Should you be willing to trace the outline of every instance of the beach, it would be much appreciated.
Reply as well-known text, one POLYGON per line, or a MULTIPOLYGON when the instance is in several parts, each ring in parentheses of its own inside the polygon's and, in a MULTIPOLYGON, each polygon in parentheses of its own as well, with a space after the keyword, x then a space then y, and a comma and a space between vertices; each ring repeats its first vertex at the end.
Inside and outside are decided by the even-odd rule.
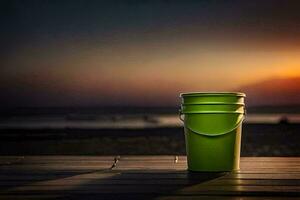
MULTIPOLYGON (((0 154, 3 155, 129 155, 133 154, 150 155, 158 154, 179 155, 185 155, 185 148, 184 133, 182 123, 178 119, 177 115, 168 115, 156 114, 154 115, 112 115, 104 117, 100 116, 83 115, 70 118, 54 116, 17 117, 6 119, 2 119, 0 123, 0 154)), ((246 119, 243 125, 241 155, 244 156, 300 156, 300 150, 298 142, 300 138, 299 134, 300 130, 299 115, 295 114, 249 114, 246 119)))

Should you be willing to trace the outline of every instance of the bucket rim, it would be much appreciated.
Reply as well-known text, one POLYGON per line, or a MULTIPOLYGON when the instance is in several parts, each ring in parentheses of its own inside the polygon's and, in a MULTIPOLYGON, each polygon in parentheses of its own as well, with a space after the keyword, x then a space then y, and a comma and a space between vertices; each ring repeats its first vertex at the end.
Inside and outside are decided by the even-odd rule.
POLYGON ((193 97, 202 96, 227 96, 242 97, 246 97, 246 94, 241 92, 188 92, 184 93, 180 93, 180 97, 184 97, 195 96, 193 97))
POLYGON ((180 104, 183 106, 196 105, 238 105, 245 106, 245 103, 235 103, 219 102, 204 102, 202 103, 184 103, 180 104))
POLYGON ((181 111, 182 114, 245 114, 245 112, 243 111, 181 111))

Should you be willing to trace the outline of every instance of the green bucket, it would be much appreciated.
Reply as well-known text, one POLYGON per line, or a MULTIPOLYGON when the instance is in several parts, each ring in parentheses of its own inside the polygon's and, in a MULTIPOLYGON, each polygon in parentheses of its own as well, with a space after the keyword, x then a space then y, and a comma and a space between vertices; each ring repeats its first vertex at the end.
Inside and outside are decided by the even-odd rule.
POLYGON ((192 171, 230 171, 239 169, 241 139, 242 123, 244 119, 245 112, 244 105, 244 100, 245 94, 239 93, 185 93, 180 95, 185 103, 181 104, 180 116, 184 123, 186 146, 188 165, 188 169, 192 171), (190 103, 186 103, 186 97, 190 103))

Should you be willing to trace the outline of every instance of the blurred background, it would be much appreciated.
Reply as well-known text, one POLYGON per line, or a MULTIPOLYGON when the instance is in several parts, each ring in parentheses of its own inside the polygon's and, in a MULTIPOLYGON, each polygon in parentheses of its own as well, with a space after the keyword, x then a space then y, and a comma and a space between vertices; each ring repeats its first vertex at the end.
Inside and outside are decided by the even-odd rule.
POLYGON ((31 0, 1 0, 0 5, 0 21, 1 25, 0 40, 0 155, 72 154, 77 155, 161 154, 186 154, 182 124, 178 118, 178 111, 180 104, 179 93, 184 92, 222 91, 243 92, 247 94, 246 103, 248 113, 243 127, 242 146, 242 156, 299 156, 300 120, 300 1, 277 1, 243 1, 141 0, 82 1, 56 0, 35 1, 31 0))

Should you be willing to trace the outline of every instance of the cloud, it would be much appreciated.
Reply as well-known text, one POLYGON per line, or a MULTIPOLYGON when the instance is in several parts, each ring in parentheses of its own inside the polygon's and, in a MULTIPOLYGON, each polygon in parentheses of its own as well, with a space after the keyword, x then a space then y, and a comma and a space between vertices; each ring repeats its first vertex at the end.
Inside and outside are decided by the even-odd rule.
POLYGON ((295 77, 293 78, 274 78, 266 80, 252 84, 243 86, 238 89, 240 91, 246 93, 247 97, 247 104, 250 106, 258 106, 271 105, 275 106, 286 105, 300 105, 300 77, 295 77))

